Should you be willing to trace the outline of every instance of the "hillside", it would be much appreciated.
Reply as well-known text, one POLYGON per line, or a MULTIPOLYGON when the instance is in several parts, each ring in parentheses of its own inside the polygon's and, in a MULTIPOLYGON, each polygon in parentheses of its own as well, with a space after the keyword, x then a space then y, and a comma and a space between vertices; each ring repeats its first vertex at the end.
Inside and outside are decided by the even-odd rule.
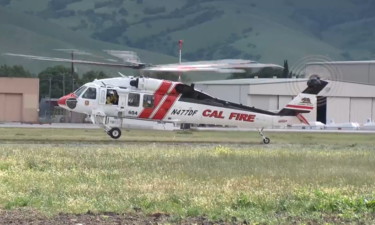
MULTIPOLYGON (((92 39, 68 29, 36 17, 0 7, 0 53, 10 52, 21 54, 39 55, 53 57, 70 58, 70 53, 55 51, 52 49, 77 49, 92 53, 96 57, 76 55, 75 58, 85 60, 94 60, 102 62, 109 62, 105 59, 118 59, 106 53, 102 50, 114 50, 135 51, 143 62, 155 64, 173 63, 178 62, 178 58, 135 48, 131 48, 115 44, 92 39)), ((24 59, 16 57, 4 56, 0 55, 0 65, 5 64, 11 65, 20 64, 33 73, 37 73, 49 66, 59 65, 59 63, 24 59)), ((112 76, 118 76, 119 68, 98 67, 100 66, 75 65, 80 74, 92 69, 105 71, 112 76)), ((191 74, 191 80, 200 80, 205 79, 211 74, 191 74)), ((119 70, 126 74, 133 75, 135 71, 124 69, 119 70)), ((225 78, 226 74, 221 74, 218 78, 225 78)), ((69 67, 71 64, 63 64, 69 67)))
MULTIPOLYGON (((184 39, 183 60, 205 60, 225 58, 239 58, 256 60, 260 62, 282 64, 284 59, 288 60, 290 68, 300 67, 304 62, 318 58, 327 60, 366 59, 372 58, 375 51, 375 42, 372 23, 375 18, 375 2, 368 0, 318 0, 314 1, 302 0, 265 0, 261 1, 251 0, 158 0, 107 0, 103 1, 81 0, 40 0, 36 1, 18 0, 1 0, 0 2, 4 7, 35 16, 50 22, 49 26, 55 28, 54 24, 66 28, 64 32, 70 34, 65 36, 80 36, 82 40, 96 39, 103 42, 94 42, 104 46, 105 41, 113 48, 129 49, 123 46, 131 47, 141 54, 141 49, 156 53, 151 58, 159 53, 164 55, 155 59, 167 59, 165 55, 171 56, 167 62, 177 62, 179 40, 184 39)), ((98 44, 86 45, 89 49, 96 48, 98 44)), ((209 79, 222 78, 221 74, 209 79)), ((82 44, 78 42, 78 47, 82 49, 82 44)))

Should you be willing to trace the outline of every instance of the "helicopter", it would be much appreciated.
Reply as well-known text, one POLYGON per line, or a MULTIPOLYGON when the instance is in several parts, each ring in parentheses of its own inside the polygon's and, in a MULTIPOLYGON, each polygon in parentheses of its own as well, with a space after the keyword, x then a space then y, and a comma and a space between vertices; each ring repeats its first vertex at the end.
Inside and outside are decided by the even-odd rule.
MULTIPOLYGON (((276 112, 248 106, 220 99, 198 90, 194 87, 194 83, 189 85, 178 81, 172 81, 141 76, 140 77, 126 76, 120 73, 120 77, 94 80, 83 85, 70 94, 61 97, 58 101, 59 106, 67 110, 89 115, 91 122, 101 127, 113 140, 121 137, 121 128, 116 124, 122 124, 123 119, 128 119, 169 123, 206 124, 213 124, 227 126, 235 126, 243 128, 256 128, 262 138, 264 144, 270 144, 270 139, 262 132, 265 127, 289 124, 309 124, 303 114, 311 112, 316 104, 318 95, 328 83, 316 75, 312 75, 307 81, 307 87, 282 109, 276 112), (109 118, 114 118, 118 123, 110 124, 109 118)), ((210 71, 222 73, 242 73, 251 68, 260 68, 269 67, 284 68, 274 64, 263 64, 249 60, 226 60, 191 62, 161 65, 149 65, 135 61, 120 63, 106 63, 35 56, 6 53, 5 55, 25 57, 31 59, 94 65, 129 68, 148 71, 167 72, 177 72, 210 71)))

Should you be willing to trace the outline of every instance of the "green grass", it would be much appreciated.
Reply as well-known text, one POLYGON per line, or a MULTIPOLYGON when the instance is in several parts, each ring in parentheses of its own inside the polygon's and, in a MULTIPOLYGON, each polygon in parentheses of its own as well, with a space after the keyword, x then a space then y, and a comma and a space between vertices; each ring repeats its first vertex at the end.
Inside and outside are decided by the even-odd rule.
POLYGON ((0 145, 0 206, 8 210, 23 207, 30 207, 51 216, 60 213, 110 212, 125 213, 140 209, 145 213, 163 212, 170 213, 175 221, 187 217, 206 215, 212 220, 222 219, 229 221, 234 217, 239 221, 262 222, 269 224, 290 224, 294 222, 315 221, 320 224, 333 218, 337 221, 365 221, 369 222, 375 209, 374 174, 375 153, 372 147, 361 145, 351 147, 324 145, 309 146, 297 144, 291 145, 242 147, 206 146, 196 146, 140 145, 129 144, 123 145, 88 146, 18 145, 0 145))
MULTIPOLYGON (((121 138, 116 140, 111 139, 102 129, 79 129, 27 128, 0 128, 0 140, 4 142, 6 141, 15 142, 53 142, 66 143, 70 141, 79 142, 93 142, 111 143, 134 142, 187 142, 200 143, 204 142, 209 143, 234 143, 261 144, 262 140, 258 132, 235 132, 231 131, 225 132, 197 131, 171 131, 139 130, 129 130, 123 129, 121 138)), ((295 132, 291 133, 265 132, 266 136, 271 139, 271 144, 300 144, 300 143, 312 145, 317 144, 328 144, 353 146, 358 145, 373 145, 373 134, 356 134, 334 133, 303 133, 295 132)))

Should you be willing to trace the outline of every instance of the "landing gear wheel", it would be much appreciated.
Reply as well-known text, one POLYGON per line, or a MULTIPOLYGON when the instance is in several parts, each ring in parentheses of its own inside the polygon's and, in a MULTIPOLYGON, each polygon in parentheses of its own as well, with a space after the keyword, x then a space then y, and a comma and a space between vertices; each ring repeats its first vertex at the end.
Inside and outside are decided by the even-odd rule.
POLYGON ((118 128, 113 128, 111 129, 107 132, 110 137, 114 139, 116 139, 120 138, 121 134, 121 130, 118 128))
POLYGON ((263 140, 264 145, 265 144, 269 144, 270 143, 270 139, 265 136, 263 132, 263 129, 265 128, 260 128, 262 129, 258 129, 258 131, 261 136, 263 140))

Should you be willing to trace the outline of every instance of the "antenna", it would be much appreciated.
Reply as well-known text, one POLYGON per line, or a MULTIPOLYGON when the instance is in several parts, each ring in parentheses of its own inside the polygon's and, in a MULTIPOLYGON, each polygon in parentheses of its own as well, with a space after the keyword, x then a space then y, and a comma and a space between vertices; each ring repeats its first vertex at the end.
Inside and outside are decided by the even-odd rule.
MULTIPOLYGON (((179 62, 181 65, 182 48, 183 40, 180 40, 179 43, 179 62)), ((179 80, 181 83, 181 71, 179 71, 179 80)))
POLYGON ((117 73, 119 73, 121 77, 126 78, 127 76, 119 72, 117 73))

